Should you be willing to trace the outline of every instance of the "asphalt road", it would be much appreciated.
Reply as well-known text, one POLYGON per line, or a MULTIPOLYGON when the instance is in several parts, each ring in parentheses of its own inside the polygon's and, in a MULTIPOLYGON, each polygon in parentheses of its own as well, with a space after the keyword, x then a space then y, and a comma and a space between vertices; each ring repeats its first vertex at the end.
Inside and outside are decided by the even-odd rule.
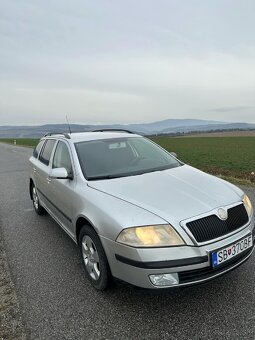
MULTIPOLYGON (((176 290, 158 291, 148 291, 120 284, 105 292, 96 292, 84 278, 81 259, 76 245, 48 215, 41 217, 34 213, 28 192, 28 160, 31 150, 24 148, 0 144, 0 220, 12 277, 15 284, 25 326, 29 339, 166 339, 255 339, 255 279, 254 256, 241 267, 211 282, 198 286, 176 290)), ((247 192, 255 204, 255 189, 246 189, 247 192)))

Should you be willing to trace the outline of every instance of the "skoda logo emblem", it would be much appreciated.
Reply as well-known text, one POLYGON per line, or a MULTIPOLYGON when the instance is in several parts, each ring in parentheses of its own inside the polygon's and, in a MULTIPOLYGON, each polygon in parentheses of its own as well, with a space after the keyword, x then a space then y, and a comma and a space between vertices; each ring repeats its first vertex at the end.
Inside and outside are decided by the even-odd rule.
POLYGON ((219 208, 218 211, 218 217, 222 220, 226 220, 228 218, 228 214, 226 210, 222 208, 219 208))

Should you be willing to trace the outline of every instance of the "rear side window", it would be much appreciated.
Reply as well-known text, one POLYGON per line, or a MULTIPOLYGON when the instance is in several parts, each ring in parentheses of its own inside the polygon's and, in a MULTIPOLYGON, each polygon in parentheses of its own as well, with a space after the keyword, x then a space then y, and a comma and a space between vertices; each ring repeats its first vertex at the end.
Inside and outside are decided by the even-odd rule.
POLYGON ((33 151, 33 157, 37 158, 41 148, 44 143, 44 140, 40 141, 33 151))
POLYGON ((47 140, 41 153, 40 152, 39 160, 43 163, 48 166, 51 157, 52 151, 56 141, 54 140, 47 140))

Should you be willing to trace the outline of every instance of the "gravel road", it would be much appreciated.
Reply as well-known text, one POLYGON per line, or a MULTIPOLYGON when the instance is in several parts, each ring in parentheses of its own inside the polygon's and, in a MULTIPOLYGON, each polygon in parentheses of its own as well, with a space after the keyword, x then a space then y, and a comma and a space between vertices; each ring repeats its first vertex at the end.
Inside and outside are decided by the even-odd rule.
MULTIPOLYGON (((28 339, 112 339, 214 339, 255 339, 255 280, 254 255, 241 267, 211 282, 198 286, 176 290, 148 291, 120 284, 103 293, 95 291, 84 278, 82 265, 76 245, 48 215, 40 217, 34 213, 28 192, 28 158, 31 153, 31 149, 0 144, 0 221, 12 278, 15 285, 24 324, 28 339)), ((245 189, 255 205, 255 189, 245 189)))

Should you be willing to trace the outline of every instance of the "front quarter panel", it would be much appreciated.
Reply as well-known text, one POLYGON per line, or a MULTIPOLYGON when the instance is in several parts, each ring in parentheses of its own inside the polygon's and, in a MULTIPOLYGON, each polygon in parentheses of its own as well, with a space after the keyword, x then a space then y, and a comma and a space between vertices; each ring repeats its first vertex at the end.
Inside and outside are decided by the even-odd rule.
POLYGON ((74 215, 77 221, 79 217, 84 217, 92 224, 99 235, 112 240, 115 240, 121 231, 126 228, 134 226, 158 224, 163 224, 167 223, 164 219, 152 213, 134 205, 97 190, 90 187, 85 183, 81 183, 77 191, 78 193, 74 203, 74 215))

